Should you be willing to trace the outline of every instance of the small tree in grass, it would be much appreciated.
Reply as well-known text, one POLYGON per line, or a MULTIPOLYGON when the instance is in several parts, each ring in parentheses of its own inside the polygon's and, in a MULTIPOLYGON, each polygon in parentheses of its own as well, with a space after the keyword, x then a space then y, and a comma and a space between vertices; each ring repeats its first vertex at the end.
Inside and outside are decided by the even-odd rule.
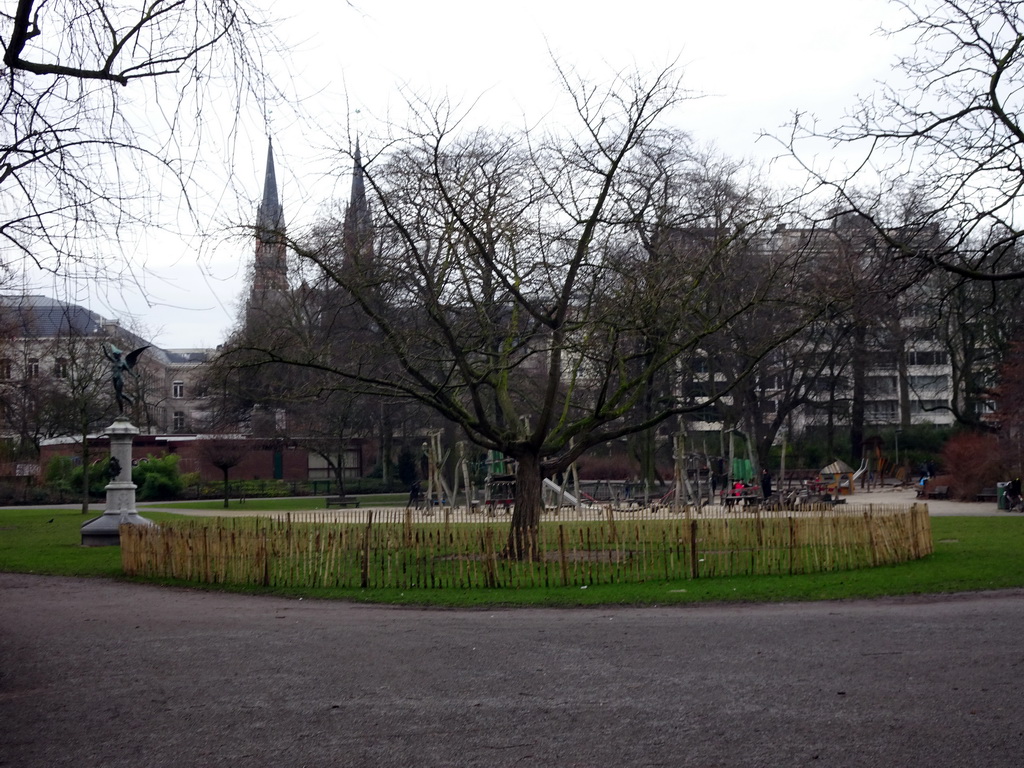
POLYGON ((228 509, 230 494, 230 471, 242 461, 249 450, 247 441, 241 438, 218 436, 202 440, 200 447, 200 455, 203 460, 211 464, 221 471, 223 476, 223 507, 228 509))

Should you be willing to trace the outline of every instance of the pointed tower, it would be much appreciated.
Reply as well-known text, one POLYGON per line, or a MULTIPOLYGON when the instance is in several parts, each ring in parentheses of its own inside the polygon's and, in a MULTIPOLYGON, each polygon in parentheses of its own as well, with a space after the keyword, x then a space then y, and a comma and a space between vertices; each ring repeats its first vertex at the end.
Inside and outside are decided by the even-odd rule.
POLYGON ((349 271, 355 268, 364 273, 371 271, 374 265, 374 231, 371 213, 365 190, 365 179, 361 156, 359 140, 357 139, 354 157, 352 189, 349 202, 345 212, 342 237, 343 245, 344 269, 349 271))
POLYGON ((268 140, 268 151, 263 196, 257 212, 256 231, 256 244, 252 286, 250 298, 250 307, 260 306, 274 295, 286 293, 288 286, 285 228, 283 206, 279 199, 273 155, 272 140, 268 140))

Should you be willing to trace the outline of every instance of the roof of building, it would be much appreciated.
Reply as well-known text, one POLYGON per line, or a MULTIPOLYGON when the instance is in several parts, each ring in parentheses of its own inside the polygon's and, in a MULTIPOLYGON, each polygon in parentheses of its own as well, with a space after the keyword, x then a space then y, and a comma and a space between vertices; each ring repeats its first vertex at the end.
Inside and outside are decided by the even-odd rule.
POLYGON ((49 338, 71 333, 81 335, 101 335, 109 322, 92 311, 74 304, 70 304, 39 295, 0 295, 0 306, 2 310, 0 317, 0 329, 5 335, 23 338, 49 338))
POLYGON ((72 335, 101 339, 112 336, 135 347, 150 346, 146 354, 163 364, 204 363, 212 357, 213 351, 204 349, 166 350, 151 344, 140 336, 122 327, 114 320, 109 320, 86 308, 40 295, 25 294, 11 295, 0 294, 0 334, 15 338, 44 339, 72 335))

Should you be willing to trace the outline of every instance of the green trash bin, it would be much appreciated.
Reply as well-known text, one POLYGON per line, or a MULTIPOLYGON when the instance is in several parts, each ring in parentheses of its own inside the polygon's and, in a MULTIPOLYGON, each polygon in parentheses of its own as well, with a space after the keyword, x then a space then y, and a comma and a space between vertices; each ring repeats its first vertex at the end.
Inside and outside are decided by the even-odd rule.
POLYGON ((1006 490, 1009 485, 1010 484, 1007 482, 996 483, 997 497, 997 509, 1002 510, 1008 510, 1008 504, 1006 498, 1006 490))

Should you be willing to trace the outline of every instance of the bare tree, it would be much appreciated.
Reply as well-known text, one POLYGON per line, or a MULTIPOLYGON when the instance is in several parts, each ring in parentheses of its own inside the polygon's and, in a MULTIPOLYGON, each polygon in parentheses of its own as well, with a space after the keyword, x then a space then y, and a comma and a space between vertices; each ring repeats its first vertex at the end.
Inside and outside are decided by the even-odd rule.
POLYGON ((367 397, 356 393, 337 390, 326 392, 291 409, 289 416, 290 439, 323 459, 334 476, 338 495, 345 496, 345 481, 346 457, 351 438, 371 436, 377 413, 377 404, 367 397))
MULTIPOLYGON (((795 282, 795 264, 782 258, 753 263, 737 245, 766 223, 763 217, 731 222, 712 249, 689 249, 674 239, 655 236, 693 217, 686 200, 699 166, 685 136, 658 125, 685 96, 675 71, 664 71, 649 79, 621 74, 607 87, 596 87, 560 71, 581 129, 574 133, 466 131, 448 106, 419 104, 420 122, 362 169, 374 201, 377 242, 373 257, 337 262, 336 250, 296 242, 295 249, 358 314, 361 330, 349 334, 342 356, 327 338, 280 329, 247 350, 269 361, 289 360, 360 384, 367 392, 418 400, 461 428, 477 445, 503 453, 516 462, 516 497, 506 553, 517 558, 535 556, 543 478, 563 470, 590 447, 652 427, 672 415, 705 405, 682 394, 676 384, 700 349, 737 318, 765 301, 788 302, 782 287, 795 282), (669 378, 640 419, 634 414, 663 373, 669 378)), ((717 391, 730 382, 713 382, 717 391)))
POLYGON ((70 265, 110 266, 110 244, 119 229, 140 222, 150 225, 157 220, 155 195, 163 180, 177 186, 188 208, 188 186, 204 143, 202 114, 227 90, 239 110, 247 97, 270 98, 275 93, 262 74, 261 52, 274 47, 273 35, 245 0, 156 0, 142 4, 110 0, 17 0, 13 11, 0 12, 0 34, 6 67, 0 74, 0 190, 8 201, 0 225, 0 242, 47 270, 68 272, 70 265), (192 157, 182 147, 194 147, 192 157))
POLYGON ((241 463, 250 450, 249 442, 240 436, 211 435, 201 440, 199 447, 199 457, 221 471, 223 479, 223 506, 226 510, 229 506, 230 490, 230 471, 241 463))
POLYGON ((54 404, 60 404, 62 413, 60 434, 72 435, 80 439, 80 454, 83 468, 82 513, 87 514, 89 509, 90 459, 89 437, 112 416, 113 406, 109 383, 109 367, 94 339, 84 338, 80 334, 69 333, 66 337, 56 339, 53 348, 55 366, 52 373, 57 382, 54 404))
POLYGON ((1024 190, 1024 125, 1020 121, 1024 75, 1024 21, 1021 17, 1021 3, 1014 0, 892 0, 905 13, 906 23, 889 33, 910 38, 914 51, 899 61, 892 82, 859 103, 841 127, 822 130, 808 114, 797 114, 785 143, 827 194, 829 217, 853 211, 870 221, 891 247, 892 261, 910 260, 923 270, 938 268, 966 278, 993 281, 1024 278, 1024 270, 1012 255, 1024 232, 1020 218, 1021 195, 1024 190), (821 143, 845 153, 847 173, 837 172, 837 160, 821 168, 814 159, 825 155, 821 143))

